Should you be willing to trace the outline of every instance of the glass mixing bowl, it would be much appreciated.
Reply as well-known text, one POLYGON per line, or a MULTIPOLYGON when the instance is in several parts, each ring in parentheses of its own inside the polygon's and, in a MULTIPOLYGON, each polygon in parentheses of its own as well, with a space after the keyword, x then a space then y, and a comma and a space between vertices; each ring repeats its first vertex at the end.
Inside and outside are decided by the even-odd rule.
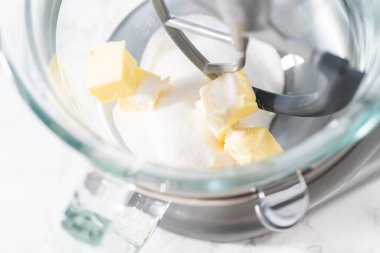
MULTIPOLYGON (((380 113, 380 56, 378 31, 380 26, 378 2, 349 0, 322 1, 318 0, 304 0, 292 1, 299 7, 285 10, 280 8, 282 1, 278 1, 277 18, 294 36, 307 41, 315 47, 347 58, 355 68, 367 73, 356 96, 349 106, 339 113, 324 118, 301 118, 278 115, 271 129, 287 152, 272 159, 238 168, 227 168, 218 170, 193 168, 183 169, 162 166, 137 159, 126 149, 116 144, 104 128, 98 106, 85 89, 86 60, 90 48, 99 43, 110 40, 126 40, 129 51, 139 60, 149 37, 161 26, 149 2, 134 0, 95 1, 91 0, 18 0, 12 1, 0 0, 0 47, 5 57, 1 57, 1 66, 14 81, 24 99, 40 119, 63 140, 90 160, 97 169, 121 184, 130 185, 134 190, 155 193, 154 197, 166 196, 165 201, 187 198, 224 198, 247 193, 268 184, 281 180, 299 171, 309 170, 347 150, 370 132, 378 124, 380 113), (285 11, 291 20, 281 19, 285 11)), ((167 2, 177 16, 202 12, 197 5, 185 0, 173 0, 167 2)), ((285 78, 291 78, 297 85, 297 67, 285 72, 285 78)), ((297 92, 292 87, 287 86, 288 91, 297 92)))

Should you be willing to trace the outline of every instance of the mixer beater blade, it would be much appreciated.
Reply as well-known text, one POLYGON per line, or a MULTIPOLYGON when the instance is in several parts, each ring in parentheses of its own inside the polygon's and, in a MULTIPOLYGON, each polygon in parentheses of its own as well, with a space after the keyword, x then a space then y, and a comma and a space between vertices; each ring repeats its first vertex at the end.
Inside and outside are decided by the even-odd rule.
POLYGON ((351 67, 348 60, 327 52, 322 52, 310 46, 306 43, 286 34, 275 26, 270 17, 272 0, 238 0, 234 1, 220 0, 213 0, 207 1, 197 0, 201 6, 206 8, 227 24, 232 33, 228 33, 213 28, 189 21, 171 14, 169 9, 164 0, 151 0, 155 10, 167 33, 179 48, 193 64, 212 80, 224 73, 237 71, 243 68, 245 64, 247 45, 250 37, 266 42, 282 53, 291 53, 302 57, 304 61, 314 65, 326 78, 328 85, 324 88, 312 93, 296 95, 279 94, 260 89, 253 86, 257 99, 258 104, 261 109, 281 114, 306 117, 314 117, 332 114, 346 107, 354 96, 365 74, 351 67), (193 33, 230 44, 235 47, 237 58, 235 63, 211 63, 194 45, 185 34, 184 31, 193 33))

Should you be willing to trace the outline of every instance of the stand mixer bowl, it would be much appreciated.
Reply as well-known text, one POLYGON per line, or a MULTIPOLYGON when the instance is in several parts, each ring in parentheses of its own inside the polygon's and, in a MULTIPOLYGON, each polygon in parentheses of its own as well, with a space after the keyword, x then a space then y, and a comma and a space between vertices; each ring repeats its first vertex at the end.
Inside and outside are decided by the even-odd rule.
MULTIPOLYGON (((278 115, 272 124, 271 131, 286 150, 284 154, 269 160, 239 168, 227 168, 220 170, 190 168, 185 170, 158 165, 139 160, 124 148, 116 144, 105 128, 96 103, 87 93, 84 85, 88 51, 95 45, 108 40, 125 40, 129 51, 139 60, 149 39, 160 27, 160 23, 149 2, 113 0, 105 4, 100 1, 82 0, 21 0, 9 2, 1 0, 0 16, 1 49, 4 53, 6 61, 2 58, 1 66, 14 81, 24 99, 45 124, 68 144, 88 158, 94 165, 95 171, 89 174, 66 213, 65 228, 78 239, 102 247, 108 247, 109 238, 121 238, 135 249, 140 248, 166 212, 161 224, 166 229, 182 234, 207 240, 228 241, 255 236, 273 230, 281 230, 292 226, 300 220, 309 207, 313 207, 351 177, 369 156, 376 145, 377 130, 361 142, 378 124, 380 113, 380 60, 379 39, 376 35, 380 25, 378 20, 380 5, 374 1, 337 0, 333 1, 300 0, 294 1, 297 7, 292 10, 278 10, 278 18, 289 31, 318 48, 349 59, 354 67, 367 73, 354 100, 343 111, 326 117, 306 118, 278 115), (131 211, 146 214, 150 219, 146 228, 141 226, 143 218, 133 220, 127 215, 131 211), (123 210, 123 215, 115 214, 120 206, 123 210), (138 236, 128 231, 139 230, 138 236), (292 19, 284 19, 284 13, 292 19), (1 15, 4 11, 12 15, 1 15)), ((315 80, 319 78, 305 64, 285 70, 285 93, 302 93, 314 88, 315 80)), ((173 0, 166 2, 176 15, 208 14, 192 1, 173 0)))

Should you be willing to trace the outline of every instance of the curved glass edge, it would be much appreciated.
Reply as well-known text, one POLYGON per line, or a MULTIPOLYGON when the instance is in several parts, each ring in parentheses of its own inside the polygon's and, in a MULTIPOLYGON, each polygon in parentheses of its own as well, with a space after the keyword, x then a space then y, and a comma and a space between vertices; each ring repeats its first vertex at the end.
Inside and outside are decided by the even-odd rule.
MULTIPOLYGON (((286 156, 281 155, 270 160, 242 168, 237 169, 231 168, 217 171, 205 170, 201 173, 197 170, 187 170, 171 168, 163 168, 141 161, 132 158, 127 154, 88 136, 78 136, 70 131, 70 127, 59 119, 57 115, 50 114, 47 108, 38 97, 34 97, 28 88, 17 74, 16 70, 10 61, 10 67, 15 82, 22 96, 41 120, 54 132, 70 145, 88 158, 105 171, 130 181, 150 183, 157 186, 165 184, 167 189, 172 189, 179 191, 202 193, 222 193, 244 185, 253 185, 258 186, 273 180, 277 180, 297 170, 307 169, 309 165, 322 159, 326 159, 365 136, 368 132, 374 128, 379 121, 380 104, 372 100, 361 101, 366 104, 356 105, 359 110, 364 111, 356 121, 346 122, 333 122, 319 133, 298 147, 287 152, 286 156), (327 145, 325 150, 319 149, 320 145, 327 145), (374 103, 372 107, 368 111, 368 103, 374 103), (318 140, 319 146, 309 145, 314 143, 318 140)), ((37 55, 34 60, 42 66, 43 61, 37 55)), ((40 68, 40 75, 45 76, 44 70, 40 68)), ((350 108, 351 114, 355 114, 357 110, 350 108)), ((352 120, 348 116, 346 121, 352 120)), ((29 40, 34 41, 33 37, 29 40)))

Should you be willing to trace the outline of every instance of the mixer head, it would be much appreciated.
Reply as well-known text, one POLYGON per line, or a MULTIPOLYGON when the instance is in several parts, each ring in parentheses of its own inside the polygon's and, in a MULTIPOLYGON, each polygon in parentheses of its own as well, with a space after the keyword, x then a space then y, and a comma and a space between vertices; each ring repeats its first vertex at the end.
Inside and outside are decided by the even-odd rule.
MULTIPOLYGON (((270 44, 280 52, 284 54, 290 53, 302 58, 306 62, 315 66, 326 78, 328 85, 317 91, 312 93, 296 95, 277 94, 254 87, 258 104, 261 109, 281 114, 308 117, 325 116, 336 112, 347 106, 354 96, 365 74, 352 68, 347 60, 333 54, 319 50, 280 29, 271 19, 273 0, 196 0, 198 4, 229 26, 230 32, 223 31, 186 20, 172 15, 164 0, 151 0, 155 10, 158 15, 163 26, 168 34, 178 47, 188 58, 192 63, 212 80, 224 73, 237 71, 243 68, 245 64, 247 45, 251 37, 270 44), (236 60, 232 63, 211 63, 196 47, 183 32, 193 33, 233 45, 236 51, 236 60)), ((296 0, 284 1, 288 7, 294 7, 296 0)))

